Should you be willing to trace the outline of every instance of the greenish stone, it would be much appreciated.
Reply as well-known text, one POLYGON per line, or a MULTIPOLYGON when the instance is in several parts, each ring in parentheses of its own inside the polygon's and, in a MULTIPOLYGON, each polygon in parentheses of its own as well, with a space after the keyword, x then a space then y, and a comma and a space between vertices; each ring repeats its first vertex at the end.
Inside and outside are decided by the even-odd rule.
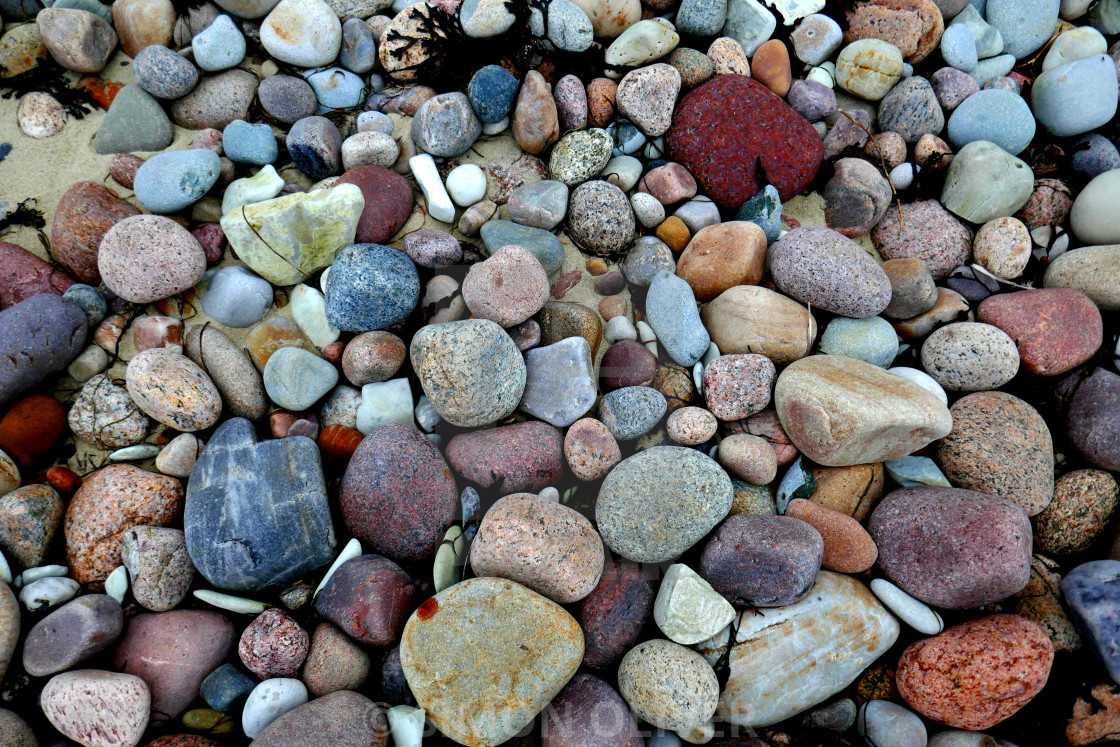
POLYGON ((692 645, 708 639, 721 631, 731 622, 735 615, 735 608, 705 580, 685 564, 678 563, 669 567, 660 585, 654 606, 654 619, 660 629, 670 640, 685 645, 692 645))
POLYGON ((892 325, 880 316, 861 319, 838 317, 829 322, 821 338, 820 351, 830 355, 837 355, 856 359, 884 368, 889 367, 897 354, 898 339, 892 325))
POLYGON ((142 89, 139 85, 132 84, 124 87, 117 94, 102 121, 94 138, 93 145, 96 152, 103 155, 122 153, 160 151, 169 146, 174 138, 171 122, 158 100, 142 89))
POLYGON ((968 144, 957 153, 950 165, 941 198, 944 207, 963 219, 975 223, 981 224, 997 218, 1010 216, 1026 203, 1033 190, 1034 180, 1033 172, 1025 162, 988 141, 975 141, 968 144))
POLYGON ((331 264, 340 249, 354 242, 357 224, 365 205, 360 188, 351 184, 342 184, 332 188, 305 193, 296 193, 245 206, 226 214, 221 220, 221 225, 227 239, 241 260, 257 273, 275 285, 288 286, 305 281, 311 274, 331 264))

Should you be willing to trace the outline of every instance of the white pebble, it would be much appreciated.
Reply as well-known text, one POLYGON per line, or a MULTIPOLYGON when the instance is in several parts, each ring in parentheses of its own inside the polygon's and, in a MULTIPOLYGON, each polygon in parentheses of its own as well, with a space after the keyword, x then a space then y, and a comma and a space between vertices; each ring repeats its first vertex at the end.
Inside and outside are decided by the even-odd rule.
POLYGON ((399 705, 391 708, 387 711, 388 724, 393 737, 395 747, 421 747, 426 718, 425 710, 406 705, 399 705))
POLYGON ((242 614, 259 614, 267 608, 266 604, 258 601, 226 594, 210 590, 194 590, 193 595, 201 601, 224 610, 242 614))
POLYGON ((360 114, 357 121, 358 132, 380 132, 389 135, 393 134, 394 126, 392 118, 382 112, 372 111, 367 111, 360 114))
POLYGON ((389 381, 367 384, 362 387, 362 402, 357 411, 357 430, 367 435, 376 428, 392 423, 400 423, 413 426, 413 412, 414 408, 411 389, 408 380, 403 377, 389 381))
POLYGON ((638 321, 636 326, 639 334, 639 338, 642 343, 647 343, 656 341, 656 335, 648 323, 642 321, 638 321))
POLYGON ((122 603, 129 587, 129 581, 127 569, 123 565, 117 567, 114 571, 110 573, 105 582, 105 591, 107 595, 122 603))
POLYGON ((98 345, 91 345, 81 352, 67 368, 68 375, 78 383, 84 383, 97 374, 106 370, 110 364, 110 359, 108 353, 98 345))
POLYGON ((15 586, 19 587, 24 584, 30 584, 37 580, 44 578, 66 576, 70 570, 66 566, 54 564, 55 565, 49 565, 34 567, 26 570, 15 579, 15 586))
POLYGON ((10 567, 6 558, 1 551, 0 553, 0 580, 10 585, 13 583, 13 579, 10 567))
POLYGON ((20 127, 27 136, 37 139, 49 138, 61 132, 65 125, 67 116, 65 110, 53 96, 44 92, 33 92, 21 97, 17 112, 17 119, 20 127))
POLYGON ((624 340, 636 340, 638 333, 632 321, 624 315, 619 315, 607 321, 604 334, 608 342, 612 344, 624 340))
POLYGON ((436 425, 441 422, 442 418, 431 404, 426 396, 421 395, 414 411, 414 415, 417 422, 425 432, 431 432, 436 425))
POLYGON ((348 170, 358 166, 367 165, 389 168, 396 162, 400 154, 400 149, 396 141, 389 135, 379 131, 359 131, 345 140, 340 147, 344 170, 348 170))
POLYGON ((55 607, 73 598, 81 586, 73 579, 57 576, 51 576, 34 581, 23 588, 18 598, 30 612, 46 607, 55 607))
POLYGON ((560 495, 558 489, 550 486, 543 489, 539 492, 538 496, 542 499, 552 502, 558 503, 560 499, 560 495))
POLYGON ((647 229, 651 229, 661 224, 665 218, 664 206, 653 195, 643 192, 636 192, 631 197, 631 205, 635 215, 640 224, 647 229))
POLYGON ((453 222, 455 217, 455 208, 439 176, 435 162, 431 155, 425 153, 413 157, 409 159, 410 168, 426 199, 428 212, 434 219, 447 223, 453 222))
POLYGON ((245 735, 254 740, 267 726, 278 718, 308 701, 308 693, 306 687, 300 680, 292 678, 271 678, 263 681, 254 688, 247 698, 242 715, 242 727, 245 735))
POLYGON ((832 89, 835 85, 832 74, 828 70, 821 66, 817 66, 812 68, 806 77, 807 81, 815 81, 832 89))
POLYGON ((607 181, 618 186, 623 192, 629 192, 641 178, 643 168, 640 160, 628 155, 619 155, 610 159, 600 174, 607 181))
POLYGON ((909 188, 913 182, 915 174, 915 166, 908 162, 900 164, 890 171, 890 180, 896 190, 904 190, 909 188))
POLYGON ((223 215, 242 207, 271 199, 279 195, 285 184, 284 179, 278 174, 273 166, 269 163, 252 176, 237 179, 230 183, 223 194, 222 203, 222 211, 223 215))
POLYGON ((480 167, 474 164, 462 164, 451 171, 448 175, 446 182, 446 188, 452 200, 461 207, 468 207, 484 199, 487 187, 487 179, 485 173, 480 167))
POLYGON ((331 268, 328 266, 323 272, 320 277, 319 285, 320 287, 320 291, 325 294, 327 290, 328 280, 329 275, 331 268))
POLYGON ((318 594, 333 574, 345 561, 358 556, 362 555, 362 548, 358 539, 352 538, 339 554, 315 589, 313 596, 318 594))
POLYGON ((938 382, 924 372, 917 369, 906 367, 897 367, 888 369, 888 372, 904 378, 934 394, 942 403, 947 405, 947 396, 944 390, 938 382))
POLYGON ((321 349, 339 339, 340 330, 329 323, 326 316, 324 295, 319 291, 304 284, 298 284, 291 293, 290 300, 293 318, 297 325, 313 344, 321 349))
POLYGON ((160 450, 158 446, 146 444, 141 444, 119 449, 109 454, 109 460, 115 462, 141 461, 153 458, 158 455, 160 450))
POLYGON ((456 584, 461 580, 463 561, 465 557, 466 542, 462 536, 462 529, 457 525, 452 525, 445 534, 444 539, 438 547, 433 563, 433 585, 436 593, 456 584))
POLYGON ((509 116, 495 123, 484 123, 482 127, 482 135, 493 135, 501 133, 509 126, 510 122, 509 116))
POLYGON ((898 617, 919 632, 928 635, 935 635, 941 632, 945 626, 939 614, 928 606, 905 592, 887 580, 879 578, 872 580, 870 586, 871 590, 880 601, 898 617))

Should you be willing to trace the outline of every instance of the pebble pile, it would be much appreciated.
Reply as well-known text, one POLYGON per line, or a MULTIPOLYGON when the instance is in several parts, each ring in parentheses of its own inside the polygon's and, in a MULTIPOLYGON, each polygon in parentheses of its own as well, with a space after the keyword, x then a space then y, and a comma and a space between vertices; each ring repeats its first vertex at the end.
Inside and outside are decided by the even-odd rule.
POLYGON ((1016 747, 1102 744, 1120 734, 1120 344, 1120 0, 193 0, 0 0, 0 91, 13 142, 0 143, 0 180, 16 186, 21 155, 47 138, 91 168, 49 163, 61 197, 5 193, 0 218, 0 745, 112 747, 496 747, 825 747, 1016 747), (97 123, 77 142, 82 115, 97 123))

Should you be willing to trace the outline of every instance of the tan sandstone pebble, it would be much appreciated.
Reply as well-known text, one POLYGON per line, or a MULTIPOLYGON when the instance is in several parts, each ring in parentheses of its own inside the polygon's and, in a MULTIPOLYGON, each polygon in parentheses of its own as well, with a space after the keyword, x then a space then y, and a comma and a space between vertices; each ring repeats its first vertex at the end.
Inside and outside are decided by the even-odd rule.
POLYGON ((56 675, 47 682, 40 696, 40 702, 44 713, 52 725, 65 736, 81 744, 109 747, 139 744, 148 723, 151 712, 151 696, 147 684, 138 676, 90 669, 81 669, 56 675))
POLYGON ((869 569, 876 561, 878 553, 875 543, 859 522, 850 516, 827 508, 815 502, 803 499, 793 499, 787 507, 784 515, 803 520, 819 532, 824 540, 823 568, 842 573, 860 573, 869 569))
POLYGON ((588 123, 592 127, 604 128, 615 119, 615 103, 617 88, 615 81, 605 78, 595 78, 588 84, 587 92, 589 115, 588 123))
POLYGON ((977 322, 961 322, 947 325, 934 331, 922 346, 921 360, 924 370, 947 390, 973 392, 995 389, 1009 382, 1019 370, 1019 356, 1017 348, 1011 337, 997 327, 977 322))
POLYGON ((947 288, 938 287, 936 300, 933 306, 916 316, 893 324, 895 330, 904 341, 914 342, 928 335, 940 326, 955 322, 974 319, 969 302, 957 292, 947 288))
POLYGON ((143 412, 159 422, 182 431, 192 432, 207 428, 216 423, 222 411, 222 399, 217 388, 204 370, 186 356, 162 348, 146 350, 136 354, 129 363, 126 373, 126 386, 132 399, 143 412))
POLYGON ((834 511, 851 516, 862 523, 867 518, 883 495, 885 472, 881 462, 840 467, 815 467, 810 471, 818 486, 808 499, 834 511))
POLYGON ((624 656, 619 668, 618 677, 619 689, 623 697, 640 718, 659 728, 671 730, 687 730, 705 723, 712 717, 718 704, 720 687, 714 671, 701 655, 688 648, 664 639, 655 639, 639 644, 624 656))
POLYGON ((715 75, 728 74, 751 75, 751 70, 746 53, 738 41, 729 37, 719 37, 712 42, 707 51, 708 57, 712 60, 715 75))
POLYGON ((43 92, 33 92, 21 97, 17 112, 17 117, 20 128, 27 136, 38 139, 49 138, 61 132, 66 122, 66 113, 61 104, 51 95, 43 92))
POLYGON ((888 260, 881 265, 890 280, 892 291, 891 302, 882 313, 885 317, 892 319, 910 319, 931 309, 937 301, 938 291, 933 278, 924 260, 915 256, 888 260))
POLYGON ((703 228, 693 236, 678 260, 676 274, 686 280, 693 291, 697 301, 704 302, 715 298, 732 287, 740 285, 757 285, 762 277, 765 263, 767 242, 764 232, 756 224, 744 221, 730 221, 703 228))
POLYGON ((717 455, 719 463, 736 476, 754 485, 766 485, 775 479, 778 466, 777 455, 773 446, 762 437, 745 434, 736 434, 723 439, 720 443, 717 455))
POLYGON ((584 418, 573 424, 568 430, 564 440, 564 452, 569 467, 577 479, 588 481, 604 477, 614 465, 621 461, 621 452, 618 443, 603 423, 593 418, 584 418))
POLYGON ((874 161, 882 161, 889 171, 906 161, 907 147, 905 140, 897 132, 887 131, 875 135, 867 141, 864 147, 864 153, 874 161))
POLYGON ((953 152, 950 146, 943 140, 935 135, 927 133, 920 138, 914 148, 914 158, 918 165, 931 171, 939 171, 948 167, 953 159, 953 152))
POLYGON ((315 348, 292 319, 277 313, 272 313, 250 329, 244 337, 244 346, 255 364, 262 369, 277 350, 286 347, 297 347, 317 354, 315 348))
POLYGON ((698 407, 684 407, 676 410, 669 415, 666 425, 669 438, 676 443, 686 446, 694 446, 705 443, 714 436, 718 427, 718 421, 709 411, 698 407))
POLYGON ((1095 469, 1084 469, 1067 473, 1055 481, 1052 502, 1034 518, 1035 525, 1034 540, 1039 550, 1059 556, 1070 555, 1087 550, 1106 528, 1118 504, 1120 489, 1110 473, 1095 469))
POLYGON ((184 488, 178 479, 146 471, 131 464, 112 464, 88 475, 68 506, 63 525, 68 563, 75 579, 79 582, 100 585, 115 568, 121 565, 120 548, 124 534, 135 527, 148 526, 162 527, 175 523, 183 512, 184 488))
POLYGON ((471 549, 471 565, 477 576, 496 576, 516 581, 562 605, 583 599, 595 588, 603 571, 604 553, 602 540, 589 521, 575 510, 530 493, 518 493, 499 499, 485 514, 471 549))
POLYGON ((205 369, 220 393, 225 404, 234 415, 256 421, 264 417, 269 405, 260 373, 244 350, 215 325, 194 325, 188 333, 185 348, 186 355, 197 364, 205 369))
POLYGON ((1026 226, 1014 217, 1001 217, 985 223, 977 232, 973 246, 974 257, 977 262, 997 276, 1006 279, 1013 279, 1022 274, 1031 257, 1032 241, 1026 226))
POLYGON ((371 666, 370 656, 352 640, 333 625, 323 622, 316 627, 311 637, 310 647, 304 667, 302 677, 313 699, 340 690, 356 690, 367 680, 371 666))
POLYGON ((603 318, 606 321, 619 316, 626 316, 628 307, 626 298, 619 296, 609 296, 601 299, 598 306, 599 313, 603 318))
POLYGON ((511 130, 515 140, 522 151, 534 155, 539 154, 549 146, 557 142, 560 136, 557 107, 550 86, 542 75, 534 70, 530 70, 522 82, 511 118, 511 130))
POLYGON ((902 698, 921 715, 952 727, 977 731, 989 728, 1013 715, 1033 699, 1046 683, 1054 657, 1053 647, 1044 630, 1036 624, 1016 615, 992 615, 963 623, 948 629, 939 635, 916 642, 903 652, 897 671, 897 686, 902 698))
POLYGON ((128 571, 133 596, 142 607, 153 612, 163 612, 175 608, 186 595, 194 577, 194 567, 188 554, 184 532, 179 529, 154 526, 136 526, 123 534, 120 547, 121 560, 128 571))
POLYGON ((803 305, 775 291, 759 286, 740 285, 729 289, 703 307, 701 317, 713 340, 723 354, 752 353, 764 355, 777 365, 790 363, 809 354, 817 334, 816 320, 803 305))
POLYGON ((403 341, 395 334, 385 331, 372 331, 357 335, 347 343, 343 352, 341 362, 343 372, 347 379, 356 386, 385 381, 393 377, 401 367, 407 352, 403 341))
POLYGON ((771 39, 760 45, 753 56, 752 76, 780 97, 785 97, 792 84, 792 75, 788 50, 783 42, 778 39, 771 39))

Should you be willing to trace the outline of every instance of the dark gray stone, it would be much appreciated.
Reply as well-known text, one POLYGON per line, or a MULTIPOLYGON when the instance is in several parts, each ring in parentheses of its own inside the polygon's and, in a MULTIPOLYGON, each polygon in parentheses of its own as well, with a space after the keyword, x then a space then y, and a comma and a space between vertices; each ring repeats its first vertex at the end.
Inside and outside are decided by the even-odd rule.
POLYGON ((286 146, 297 168, 312 179, 320 180, 341 172, 341 134, 338 129, 329 119, 319 116, 310 116, 299 120, 291 127, 286 140, 286 146))
POLYGON ((200 695, 211 708, 221 711, 226 711, 238 700, 247 696, 257 686, 257 681, 230 663, 225 663, 209 674, 202 682, 200 689, 200 695))
POLYGON ((313 440, 301 436, 257 442, 253 424, 242 418, 232 418, 217 428, 196 464, 188 484, 184 515, 184 526, 189 554, 197 569, 213 586, 230 591, 256 591, 267 587, 284 585, 331 562, 335 542, 318 448, 313 440))
POLYGON ((79 306, 50 292, 30 297, 0 312, 0 407, 12 402, 24 391, 66 368, 84 348, 88 328, 86 314, 79 306))

